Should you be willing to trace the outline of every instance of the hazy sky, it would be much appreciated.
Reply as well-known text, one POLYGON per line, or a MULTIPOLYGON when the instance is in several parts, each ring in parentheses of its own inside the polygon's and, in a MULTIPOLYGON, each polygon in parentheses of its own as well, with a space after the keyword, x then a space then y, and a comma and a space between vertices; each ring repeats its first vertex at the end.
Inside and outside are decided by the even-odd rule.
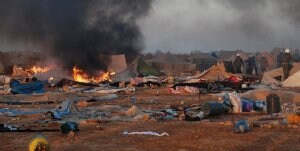
POLYGON ((210 0, 157 0, 153 3, 151 13, 139 22, 144 37, 146 52, 152 52, 158 49, 165 51, 178 52, 188 52, 192 50, 201 50, 205 51, 225 49, 263 50, 270 50, 276 47, 287 47, 294 48, 299 47, 300 32, 299 29, 299 20, 300 16, 299 12, 300 4, 299 0, 210 0))

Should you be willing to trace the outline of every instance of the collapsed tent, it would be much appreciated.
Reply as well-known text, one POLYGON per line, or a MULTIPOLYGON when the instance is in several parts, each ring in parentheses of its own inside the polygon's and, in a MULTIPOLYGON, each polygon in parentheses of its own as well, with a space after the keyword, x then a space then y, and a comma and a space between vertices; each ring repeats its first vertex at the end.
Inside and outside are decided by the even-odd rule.
MULTIPOLYGON (((263 77, 261 81, 262 84, 269 85, 271 84, 280 85, 280 84, 283 79, 283 71, 282 67, 275 69, 264 73, 263 76, 263 77)), ((300 71, 300 63, 293 63, 292 66, 291 70, 289 72, 289 76, 291 76, 297 72, 300 71)), ((290 79, 289 81, 291 81, 290 79)))
POLYGON ((147 76, 152 75, 156 76, 161 74, 154 68, 145 62, 142 58, 138 57, 128 66, 128 68, 113 76, 112 79, 114 82, 129 81, 130 81, 131 77, 138 76, 142 74, 142 75, 147 76))
POLYGON ((280 85, 283 75, 283 71, 282 68, 279 68, 272 70, 264 73, 261 81, 261 84, 268 85, 278 85, 276 86, 280 85))
POLYGON ((187 80, 186 83, 190 83, 199 82, 201 79, 211 81, 222 81, 229 78, 233 76, 235 77, 239 77, 237 75, 229 73, 225 71, 225 68, 223 63, 218 63, 218 64, 213 66, 196 77, 197 76, 192 77, 192 78, 187 80))

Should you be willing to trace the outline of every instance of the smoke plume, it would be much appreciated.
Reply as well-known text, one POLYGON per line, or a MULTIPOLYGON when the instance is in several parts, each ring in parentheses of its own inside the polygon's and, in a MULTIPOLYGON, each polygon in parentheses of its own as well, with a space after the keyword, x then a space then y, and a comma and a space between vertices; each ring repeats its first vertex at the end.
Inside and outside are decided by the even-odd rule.
POLYGON ((158 49, 174 52, 189 52, 193 50, 202 50, 207 51, 224 49, 233 50, 238 49, 259 51, 264 50, 270 50, 275 47, 292 48, 299 48, 300 30, 300 0, 172 0, 171 4, 169 0, 158 0, 153 3, 153 12, 139 23, 145 38, 147 51, 154 51, 158 49))
POLYGON ((136 23, 138 19, 145 17, 148 13, 151 7, 152 0, 1 0, 0 5, 0 38, 15 42, 29 43, 42 49, 43 53, 48 54, 55 58, 62 67, 66 69, 71 70, 74 65, 86 70, 91 74, 95 74, 100 70, 105 70, 110 60, 100 55, 118 54, 125 53, 128 60, 133 60, 143 48, 143 38, 138 25, 136 23))

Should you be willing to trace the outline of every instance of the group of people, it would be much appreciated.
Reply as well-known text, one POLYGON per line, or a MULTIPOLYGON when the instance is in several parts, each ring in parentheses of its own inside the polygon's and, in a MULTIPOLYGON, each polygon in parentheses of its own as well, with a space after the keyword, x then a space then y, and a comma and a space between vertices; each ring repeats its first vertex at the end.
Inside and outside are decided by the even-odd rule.
MULTIPOLYGON (((241 58, 240 54, 237 54, 235 59, 233 62, 233 68, 235 73, 241 73, 254 74, 252 73, 257 74, 257 68, 256 57, 254 56, 250 57, 244 62, 245 61, 241 58), (245 71, 245 62, 247 64, 247 68, 245 71)), ((285 49, 284 52, 282 50, 280 53, 277 57, 277 67, 282 67, 283 69, 284 74, 283 76, 284 79, 288 78, 289 74, 289 70, 291 69, 292 65, 292 57, 290 53, 290 49, 285 49)), ((263 56, 261 58, 259 63, 260 71, 263 72, 267 71, 269 68, 269 64, 267 58, 263 56)))

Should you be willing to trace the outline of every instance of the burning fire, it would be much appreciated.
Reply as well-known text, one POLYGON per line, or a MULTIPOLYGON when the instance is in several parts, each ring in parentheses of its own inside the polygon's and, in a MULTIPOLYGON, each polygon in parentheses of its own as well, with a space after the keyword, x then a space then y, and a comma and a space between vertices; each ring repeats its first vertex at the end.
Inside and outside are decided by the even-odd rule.
POLYGON ((30 69, 27 70, 30 71, 34 73, 34 74, 47 72, 51 69, 48 67, 41 67, 34 65, 36 66, 34 66, 30 69))
POLYGON ((73 68, 73 78, 75 81, 87 83, 91 82, 95 82, 98 83, 102 81, 111 81, 110 77, 116 73, 114 72, 103 72, 97 77, 90 76, 82 70, 78 68, 75 65, 73 68))

